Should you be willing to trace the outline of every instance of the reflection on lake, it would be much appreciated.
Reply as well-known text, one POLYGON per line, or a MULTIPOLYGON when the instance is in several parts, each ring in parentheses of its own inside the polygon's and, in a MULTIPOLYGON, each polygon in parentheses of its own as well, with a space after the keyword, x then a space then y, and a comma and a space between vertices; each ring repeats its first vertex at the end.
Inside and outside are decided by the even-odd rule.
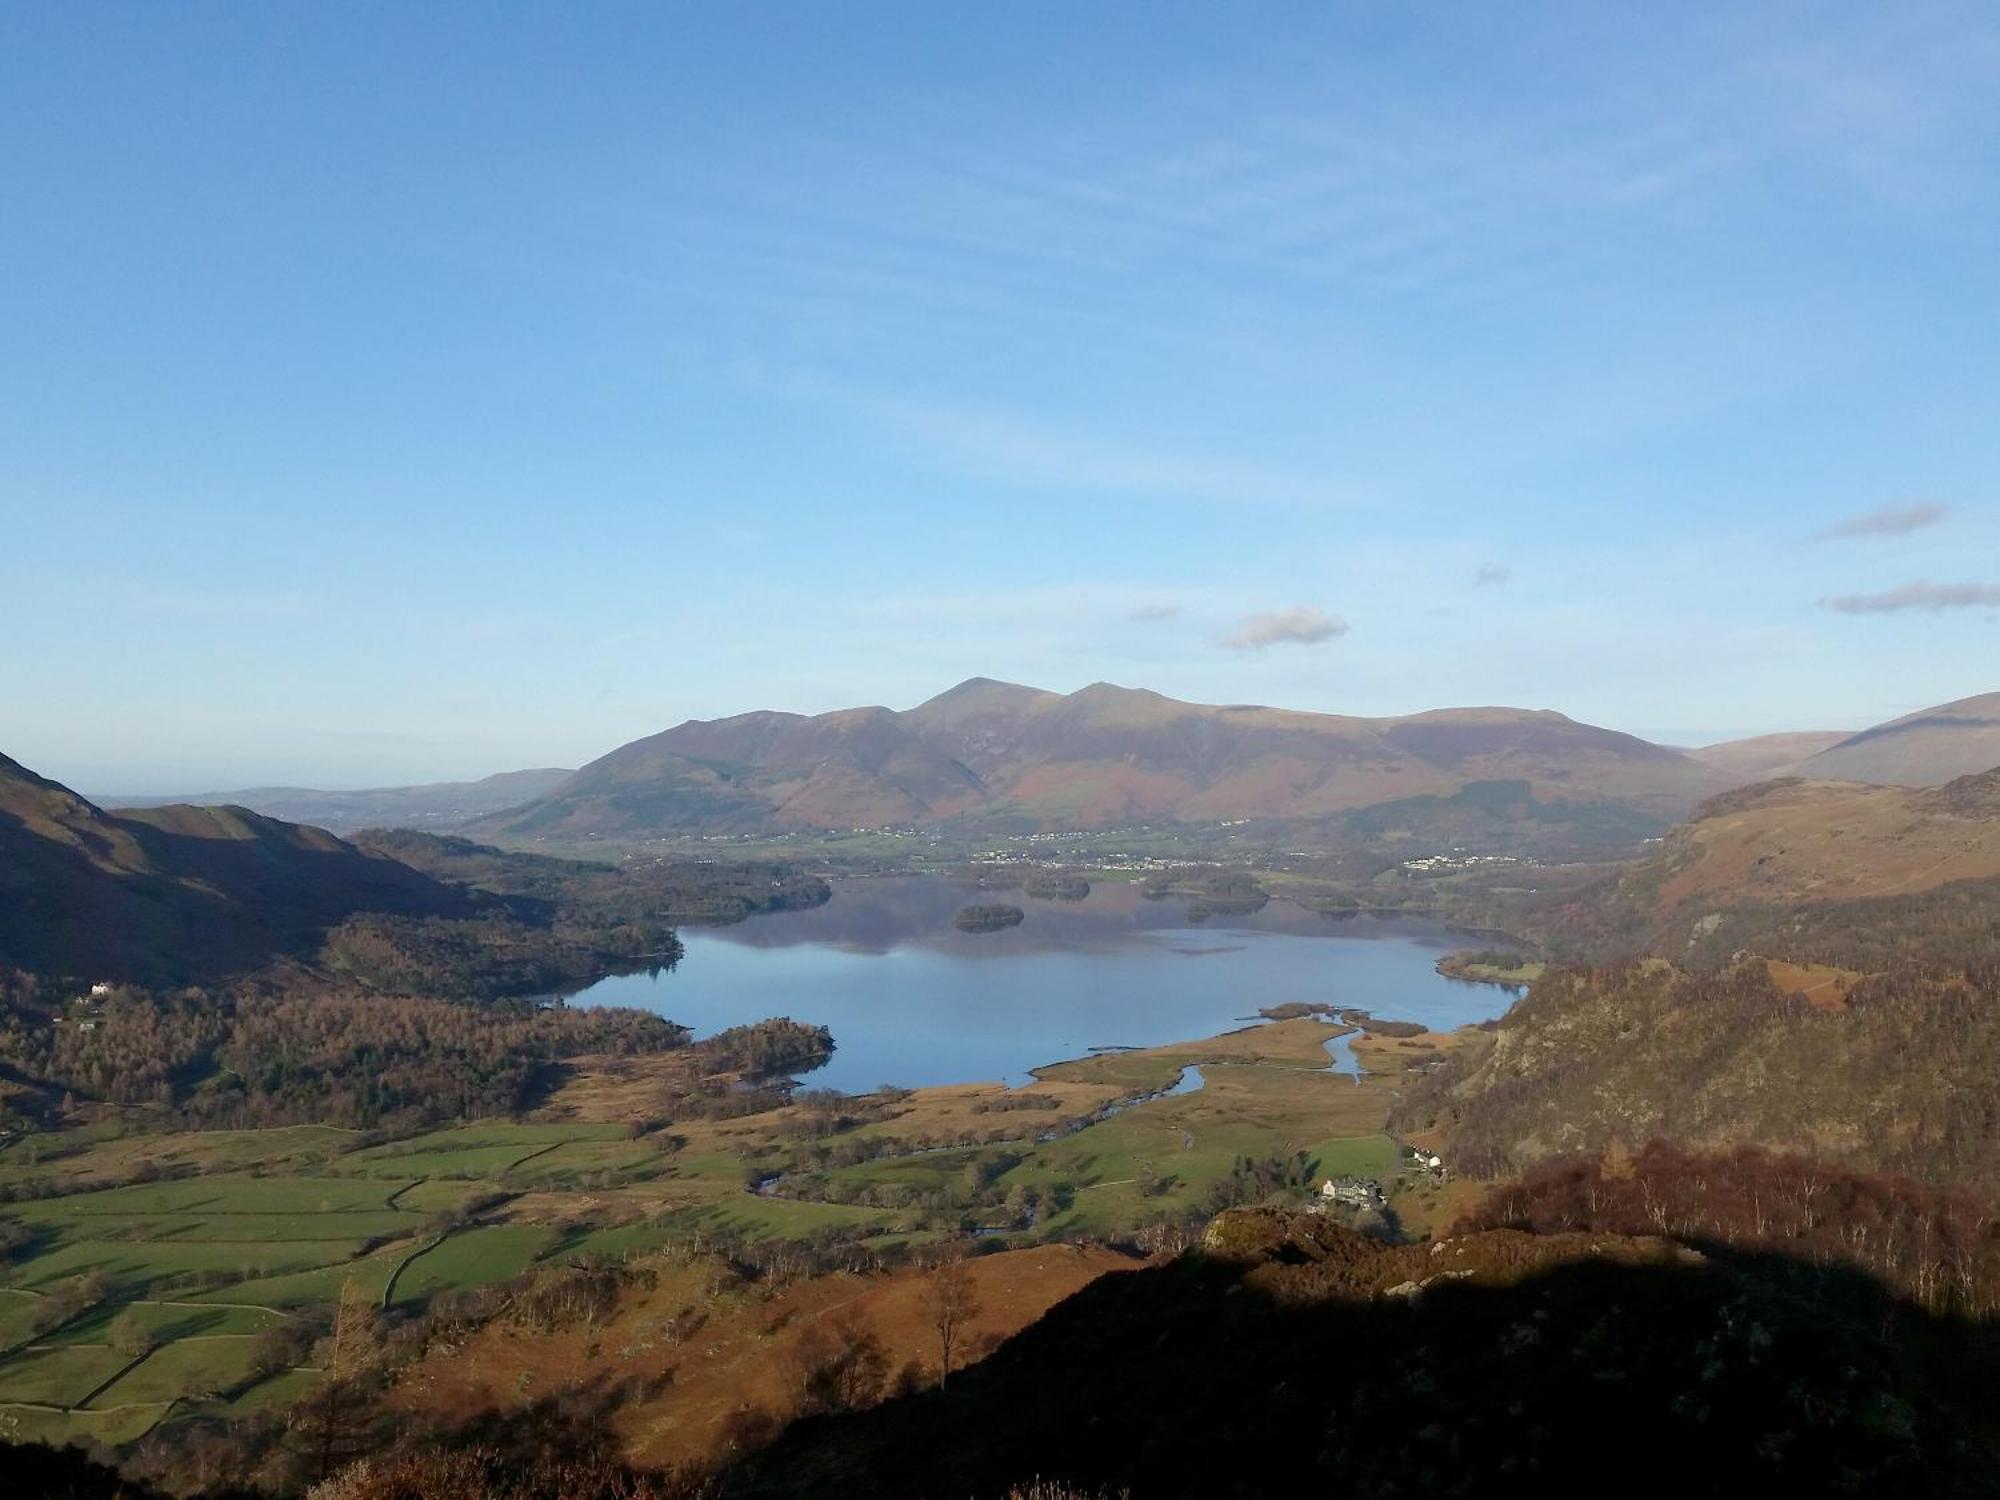
POLYGON ((1321 915, 1277 899, 1255 912, 1189 925, 1184 901, 1146 901, 1133 883, 1102 882, 1080 903, 980 892, 931 876, 836 882, 832 901, 812 910, 757 917, 731 927, 683 929, 684 957, 673 972, 607 977, 571 999, 572 1004, 624 1004, 656 1011, 704 1034, 778 1014, 831 1027, 838 1051, 810 1082, 847 1091, 999 1079, 1022 1083, 1033 1066, 1085 1055, 1092 1047, 1143 1047, 1209 1036, 1234 1028, 1260 1008, 1289 1001, 1325 1002, 1445 1029, 1501 1014, 1512 997, 1496 987, 1448 981, 1432 969, 1439 953, 1465 944, 1444 927, 1417 919, 1321 915), (996 900, 1023 907, 1022 924, 996 932, 961 933, 952 918, 968 902, 996 900))

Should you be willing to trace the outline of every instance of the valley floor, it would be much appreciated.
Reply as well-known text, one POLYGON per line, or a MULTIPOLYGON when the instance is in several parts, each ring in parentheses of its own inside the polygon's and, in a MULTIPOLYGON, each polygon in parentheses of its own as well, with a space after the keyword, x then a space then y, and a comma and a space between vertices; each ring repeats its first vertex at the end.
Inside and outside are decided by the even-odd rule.
MULTIPOLYGON (((823 1293, 716 1318, 699 1377, 651 1329, 716 1251, 796 1243, 848 1247, 857 1264, 974 1231, 1009 1250, 976 1261, 985 1311, 968 1330, 978 1340, 1008 1334, 1092 1277, 1127 1262, 1112 1250, 1055 1246, 1131 1241, 1150 1225, 1196 1220, 1229 1197, 1252 1163, 1298 1187, 1332 1175, 1381 1179, 1404 1220, 1422 1227, 1451 1203, 1428 1175, 1407 1173, 1383 1123, 1404 1074, 1455 1046, 1453 1035, 1355 1037, 1361 1078, 1329 1072, 1326 1042, 1352 1028, 1304 1017, 1148 1051, 1111 1053, 1047 1067, 1025 1088, 970 1083, 860 1101, 852 1112, 810 1094, 762 1114, 646 1125, 667 1096, 671 1058, 584 1058, 534 1119, 471 1123, 388 1140, 319 1127, 146 1134, 110 1124, 15 1139, 0 1150, 0 1187, 26 1237, 0 1275, 0 1437, 123 1444, 184 1415, 237 1416, 290 1405, 321 1376, 309 1352, 341 1299, 400 1314, 550 1265, 641 1260, 663 1269, 654 1294, 593 1342, 605 1362, 674 1370, 661 1395, 623 1417, 635 1452, 650 1459, 700 1457, 730 1400, 775 1401, 756 1379, 724 1372, 763 1366, 773 1328, 857 1317, 898 1367, 925 1362, 908 1310, 914 1271, 854 1276, 852 1306, 824 1304, 823 1293)), ((414 1366, 404 1396, 457 1409, 472 1400, 529 1399, 576 1350, 498 1334, 474 1366, 414 1366)))

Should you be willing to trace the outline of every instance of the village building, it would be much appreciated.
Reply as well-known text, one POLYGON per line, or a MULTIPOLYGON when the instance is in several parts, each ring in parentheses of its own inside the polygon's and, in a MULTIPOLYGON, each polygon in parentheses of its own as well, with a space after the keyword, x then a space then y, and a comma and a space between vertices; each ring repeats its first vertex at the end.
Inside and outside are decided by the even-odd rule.
POLYGON ((1326 1178, 1317 1192, 1323 1206, 1337 1206, 1368 1210, 1381 1210, 1385 1203, 1380 1184, 1370 1179, 1352 1178, 1326 1178))

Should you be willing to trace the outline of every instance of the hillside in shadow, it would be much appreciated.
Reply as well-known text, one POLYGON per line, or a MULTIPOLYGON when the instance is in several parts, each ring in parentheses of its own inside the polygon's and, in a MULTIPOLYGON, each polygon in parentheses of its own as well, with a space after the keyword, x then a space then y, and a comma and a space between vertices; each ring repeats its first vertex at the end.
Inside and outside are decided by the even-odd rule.
POLYGON ((1487 1231, 1429 1245, 1385 1247, 1319 1219, 1248 1210, 1219 1219, 1201 1252, 1142 1272, 1100 1279, 950 1384, 855 1413, 806 1419, 724 1478, 724 1495, 997 1496, 1036 1477, 1144 1499, 1301 1493, 1406 1497, 1516 1494, 1990 1494, 1996 1453, 1987 1397, 1996 1387, 1993 1325, 1922 1312, 1862 1273, 1770 1255, 1695 1251, 1668 1240, 1600 1234, 1487 1231))

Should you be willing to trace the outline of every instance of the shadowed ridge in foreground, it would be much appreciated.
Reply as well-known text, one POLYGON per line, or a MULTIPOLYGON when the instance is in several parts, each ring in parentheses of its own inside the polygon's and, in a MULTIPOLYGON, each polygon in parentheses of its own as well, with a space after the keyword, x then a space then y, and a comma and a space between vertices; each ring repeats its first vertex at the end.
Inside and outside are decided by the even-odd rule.
POLYGON ((1927 1316, 1856 1271, 1802 1267, 1778 1255, 1700 1254, 1665 1239, 1494 1230, 1428 1245, 1386 1248, 1322 1220, 1245 1210, 1216 1221, 1203 1251, 1163 1266, 1095 1282, 947 1387, 901 1398, 867 1412, 805 1419, 722 1480, 724 1495, 998 1496, 1037 1475, 1144 1499, 1299 1492, 1386 1496, 1606 1493, 1763 1494, 1989 1494, 1994 1433, 1980 1424, 1978 1391, 1992 1388, 1994 1325, 1927 1316))

